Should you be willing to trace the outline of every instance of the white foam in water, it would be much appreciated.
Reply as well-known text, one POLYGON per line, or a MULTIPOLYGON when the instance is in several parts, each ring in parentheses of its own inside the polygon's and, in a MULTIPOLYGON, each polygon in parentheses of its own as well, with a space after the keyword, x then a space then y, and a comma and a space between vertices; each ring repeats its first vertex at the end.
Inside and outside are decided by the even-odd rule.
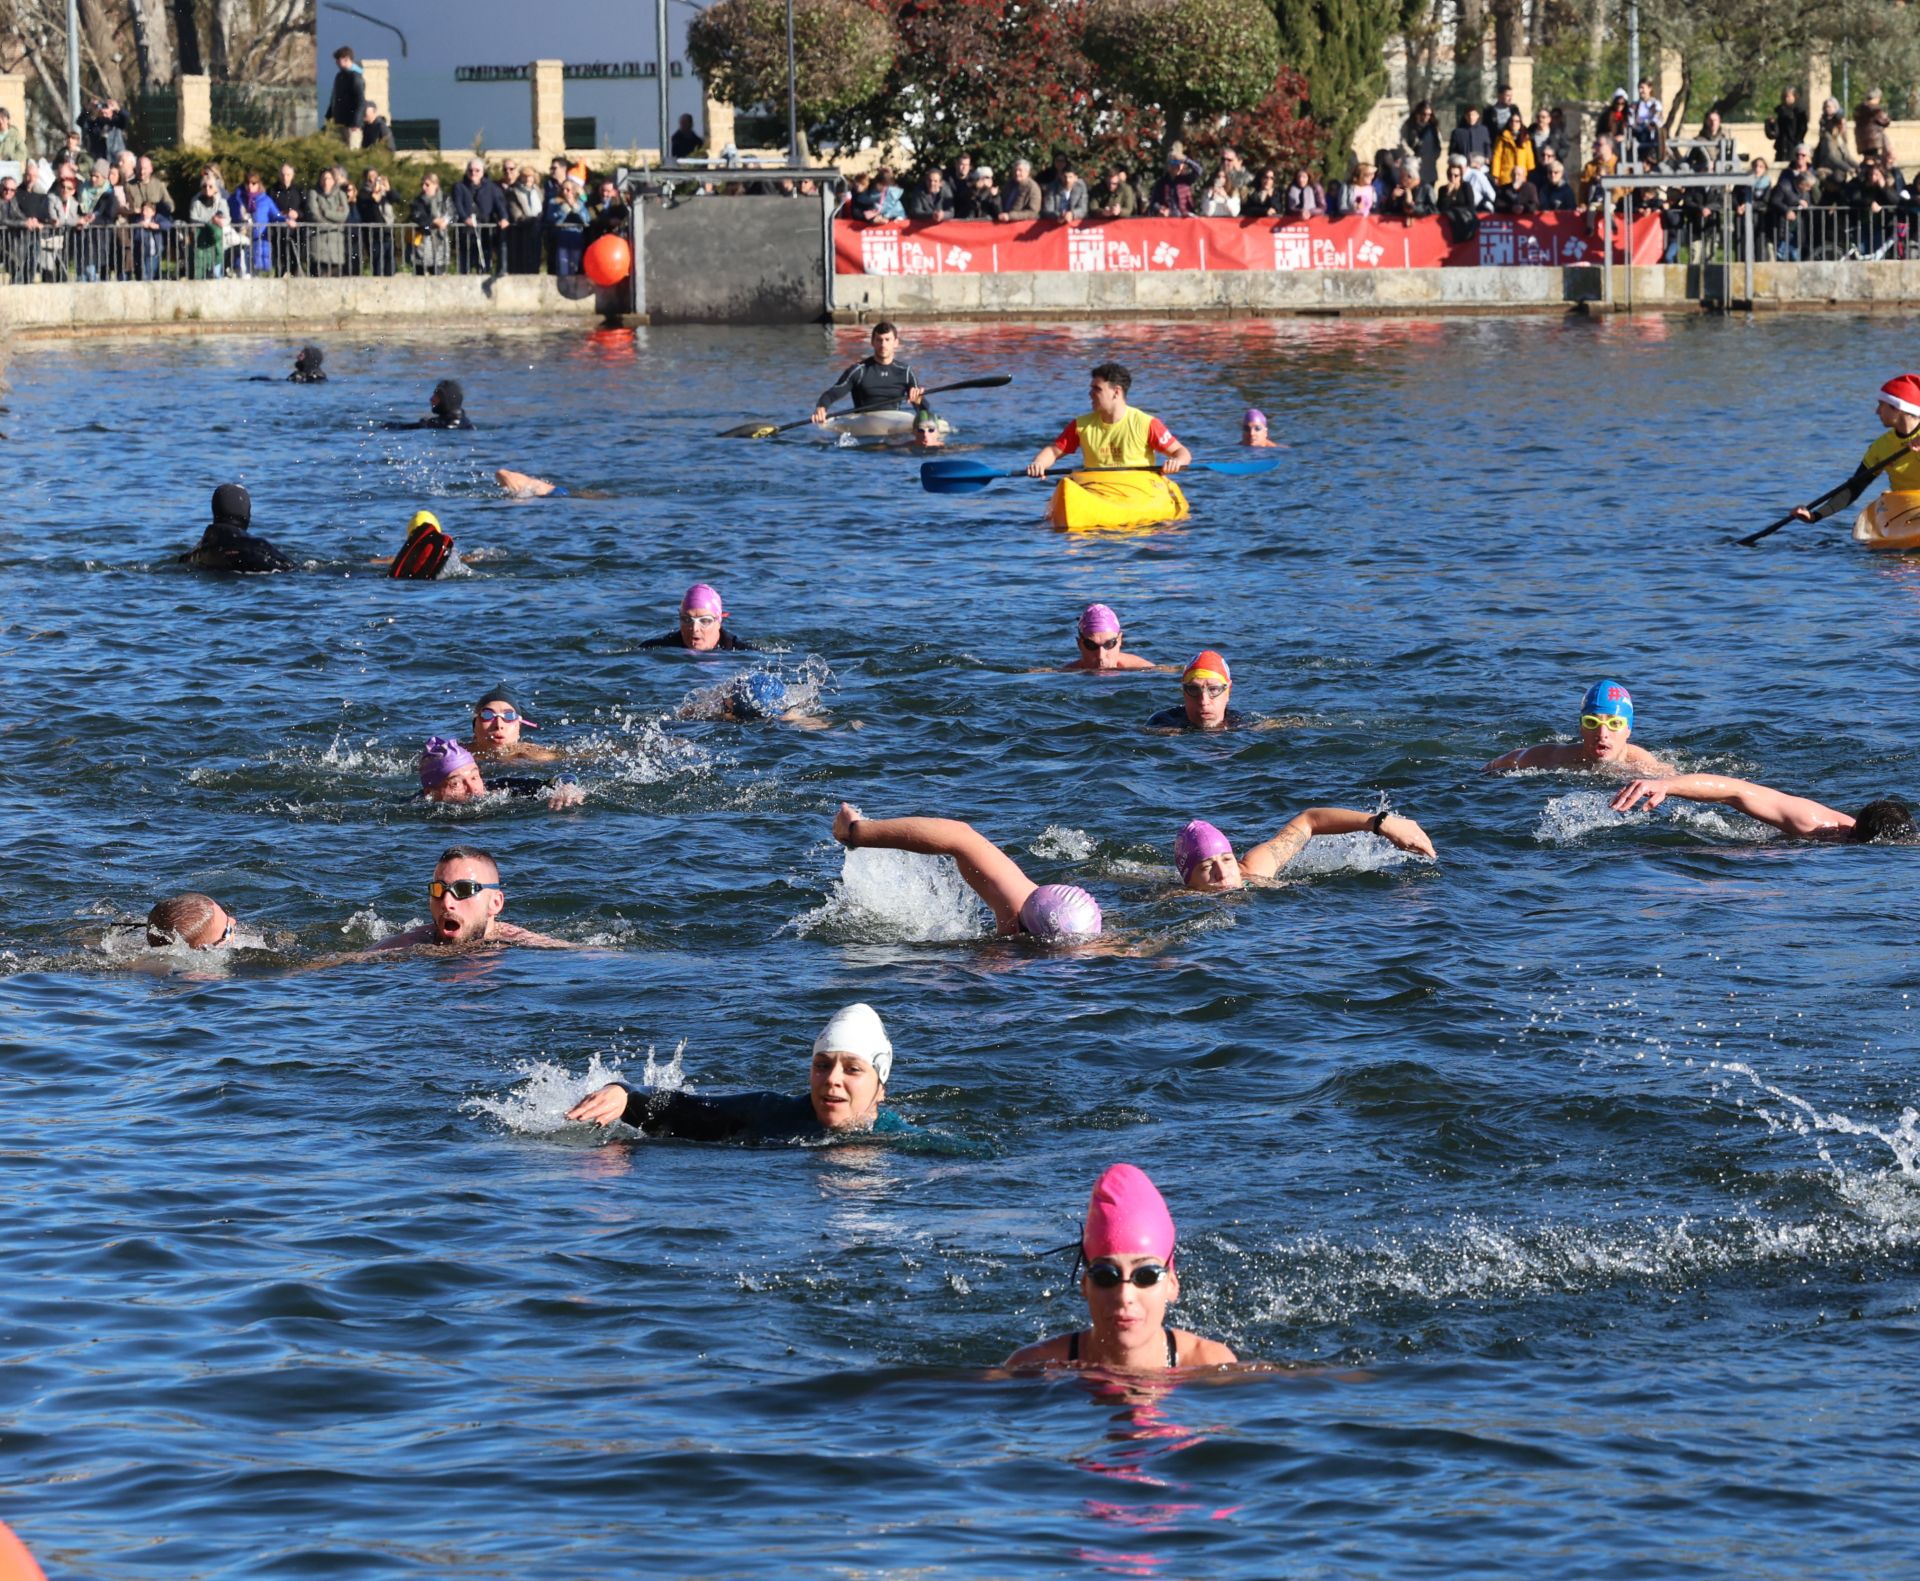
POLYGON ((366 945, 376 943, 397 931, 422 924, 425 919, 417 918, 401 923, 386 922, 372 907, 353 912, 340 927, 340 933, 351 943, 366 945))
POLYGON ((1611 809, 1613 791, 1575 791, 1547 800, 1535 830, 1535 838, 1545 844, 1560 845, 1575 843, 1594 831, 1650 823, 1657 819, 1674 822, 1688 831, 1716 841, 1735 840, 1756 844, 1774 837, 1774 831, 1743 816, 1730 816, 1719 808, 1670 799, 1652 814, 1644 810, 1620 814, 1611 809))
POLYGON ((1313 838, 1281 872, 1279 877, 1310 876, 1342 871, 1361 872, 1383 871, 1412 863, 1430 864, 1432 859, 1402 850, 1383 838, 1364 832, 1313 838))
POLYGON ((1036 857, 1059 860, 1084 861, 1093 854, 1093 841, 1084 831, 1050 824, 1033 842, 1029 848, 1036 857))
POLYGON ((565 1118, 568 1111, 587 1096, 614 1081, 636 1090, 693 1092, 694 1087, 686 1078, 683 1066, 684 1038, 664 1065, 656 1060, 652 1045, 646 1049, 644 1067, 637 1078, 626 1073, 617 1049, 606 1062, 598 1051, 591 1054, 585 1071, 577 1075, 558 1062, 540 1060, 515 1062, 521 1081, 507 1092, 496 1096, 478 1095, 463 1101, 463 1111, 489 1116, 516 1134, 537 1136, 580 1127, 565 1118))
POLYGON ((683 698, 676 715, 685 719, 716 719, 721 717, 730 693, 739 681, 748 675, 767 675, 784 687, 784 709, 812 713, 831 686, 833 678, 829 666, 816 655, 810 655, 790 669, 766 659, 712 686, 697 689, 683 698))
POLYGON ((950 859, 894 850, 865 849, 844 851, 841 878, 825 903, 787 924, 802 938, 822 934, 840 938, 910 942, 948 941, 975 938, 983 934, 983 908, 950 859))

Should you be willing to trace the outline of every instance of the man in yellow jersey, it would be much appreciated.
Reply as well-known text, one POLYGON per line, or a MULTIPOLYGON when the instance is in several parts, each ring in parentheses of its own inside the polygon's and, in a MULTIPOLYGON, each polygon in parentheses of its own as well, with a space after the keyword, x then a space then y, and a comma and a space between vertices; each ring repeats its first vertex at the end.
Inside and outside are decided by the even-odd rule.
POLYGON ((1051 444, 1042 449, 1026 469, 1030 476, 1042 477, 1058 459, 1079 449, 1085 468, 1143 467, 1151 465, 1153 451, 1165 457, 1162 470, 1170 475, 1191 463, 1191 455, 1158 418, 1126 404, 1132 376, 1125 366, 1111 361, 1092 369, 1090 395, 1093 411, 1071 421, 1051 444))
POLYGON ((1920 376, 1902 374, 1888 381, 1880 390, 1876 416, 1886 431, 1868 447, 1857 470, 1843 484, 1791 513, 1803 522, 1821 521, 1857 501, 1879 472, 1885 472, 1892 491, 1920 491, 1920 406, 1920 376))

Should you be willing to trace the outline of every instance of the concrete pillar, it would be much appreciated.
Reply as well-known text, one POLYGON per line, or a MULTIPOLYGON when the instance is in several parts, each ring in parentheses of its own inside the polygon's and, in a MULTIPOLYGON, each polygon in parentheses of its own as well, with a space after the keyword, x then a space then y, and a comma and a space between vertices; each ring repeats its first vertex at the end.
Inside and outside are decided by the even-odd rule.
POLYGON ((728 144, 736 144, 735 127, 735 108, 729 104, 724 104, 707 94, 703 103, 703 135, 708 154, 717 157, 728 144))
POLYGON ((395 111, 390 95, 390 83, 389 62, 385 60, 361 60, 366 101, 378 107, 378 113, 392 121, 395 111))
MULTIPOLYGON (((1808 113, 1809 122, 1808 147, 1812 147, 1817 141, 1821 109, 1826 99, 1833 96, 1833 73, 1831 56, 1822 51, 1809 56, 1802 102, 1808 113)), ((1842 106, 1843 113, 1849 107, 1842 106)))
POLYGON ((18 73, 0 73, 0 107, 4 107, 10 114, 12 126, 24 139, 28 139, 26 86, 26 76, 18 73))
POLYGON ((531 145, 543 162, 565 149, 564 108, 564 63, 558 59, 535 60, 531 66, 531 145))
MULTIPOLYGON (((1670 116, 1682 88, 1684 78, 1682 57, 1679 51, 1663 45, 1658 55, 1654 73, 1654 92, 1670 116)), ((1696 107, 1688 106, 1689 118, 1696 118, 1696 107)), ((1637 96, 1637 84, 1629 90, 1637 96)))
POLYGON ((211 80, 209 76, 183 74, 178 80, 178 146, 189 148, 208 148, 212 145, 211 80))
POLYGON ((1514 88, 1515 102, 1529 123, 1536 107, 1534 100, 1534 62, 1531 56, 1506 56, 1498 60, 1496 89, 1502 81, 1514 88))

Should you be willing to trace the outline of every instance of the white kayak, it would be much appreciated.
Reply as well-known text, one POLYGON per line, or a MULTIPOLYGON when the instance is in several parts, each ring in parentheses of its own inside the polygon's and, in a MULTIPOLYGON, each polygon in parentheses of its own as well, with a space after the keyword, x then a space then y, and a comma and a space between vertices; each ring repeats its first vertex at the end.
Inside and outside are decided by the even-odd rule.
MULTIPOLYGON (((830 417, 824 426, 827 432, 852 438, 872 440, 907 439, 911 437, 915 412, 909 409, 878 409, 846 413, 830 417)), ((939 432, 944 435, 955 431, 945 418, 935 416, 939 432)))

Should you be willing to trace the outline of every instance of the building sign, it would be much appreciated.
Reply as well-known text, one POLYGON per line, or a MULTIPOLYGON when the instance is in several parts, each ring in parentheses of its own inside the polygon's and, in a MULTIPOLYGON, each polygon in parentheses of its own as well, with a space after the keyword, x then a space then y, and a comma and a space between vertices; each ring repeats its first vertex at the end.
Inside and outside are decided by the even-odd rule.
MULTIPOLYGON (((568 62, 563 67, 563 77, 568 80, 628 80, 651 79, 657 76, 657 65, 653 62, 626 61, 622 62, 568 62)), ((491 83, 525 81, 531 77, 531 66, 523 64, 456 66, 454 80, 459 83, 491 83)))

